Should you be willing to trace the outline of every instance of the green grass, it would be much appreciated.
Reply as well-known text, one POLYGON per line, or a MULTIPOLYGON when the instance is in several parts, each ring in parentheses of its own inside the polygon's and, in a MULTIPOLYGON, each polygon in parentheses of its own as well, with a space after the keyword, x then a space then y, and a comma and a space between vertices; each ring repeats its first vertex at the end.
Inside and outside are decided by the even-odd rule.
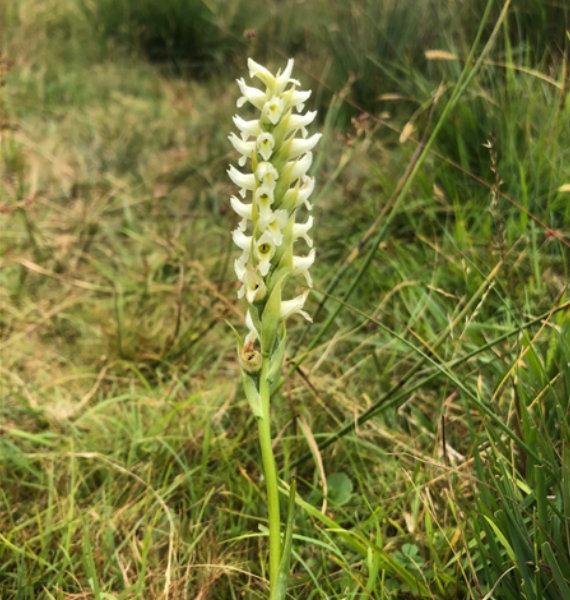
MULTIPOLYGON (((0 7, 0 50, 11 63, 1 95, 0 218, 0 593, 1 599, 231 599, 267 597, 267 526, 255 425, 240 387, 234 338, 225 320, 241 328, 244 308, 237 300, 230 232, 236 221, 227 201, 233 190, 224 170, 235 157, 227 140, 238 92, 233 79, 246 74, 245 57, 250 54, 276 68, 291 53, 304 88, 312 88, 324 135, 315 158, 315 290, 309 301, 316 323, 291 326, 288 363, 274 417, 277 459, 285 482, 297 475, 297 505, 289 597, 300 599, 564 599, 570 588, 569 400, 570 396, 569 195, 558 188, 570 182, 570 106, 568 100, 568 13, 553 3, 513 3, 502 17, 494 3, 484 21, 485 5, 429 11, 426 4, 404 21, 396 3, 332 3, 271 3, 266 13, 244 17, 242 3, 196 3, 195 10, 211 19, 199 52, 178 46, 176 56, 150 56, 140 37, 116 39, 117 19, 105 3, 17 1, 0 7), (445 50, 457 59, 426 58, 425 50, 445 50), (325 514, 323 478, 316 453, 329 480, 325 514), (248 42, 240 30, 255 27, 257 36, 248 42), (200 79, 182 65, 195 59, 200 79)), ((178 27, 196 26, 191 11, 178 27)))

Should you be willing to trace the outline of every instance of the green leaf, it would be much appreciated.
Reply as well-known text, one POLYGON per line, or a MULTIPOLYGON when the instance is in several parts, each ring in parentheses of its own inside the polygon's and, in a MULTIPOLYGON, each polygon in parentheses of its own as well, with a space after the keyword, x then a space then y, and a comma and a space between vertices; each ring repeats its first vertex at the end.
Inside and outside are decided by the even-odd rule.
POLYGON ((269 357, 272 351, 278 326, 281 320, 281 289, 283 282, 287 276, 286 272, 276 283, 266 303, 263 311, 259 330, 261 341, 261 349, 263 357, 269 357))
POLYGON ((353 486, 352 482, 344 472, 339 472, 329 475, 327 479, 328 499, 336 505, 341 506, 348 502, 353 492, 353 486))
POLYGON ((552 572, 555 581, 560 591, 560 598, 570 598, 570 587, 568 578, 564 576, 562 569, 549 543, 545 542, 541 545, 542 553, 552 572))
POLYGON ((242 371, 242 379, 244 391, 252 412, 256 418, 262 418, 262 406, 261 397, 258 390, 256 381, 251 377, 242 371))
POLYGON ((513 549, 503 533, 499 528, 487 515, 483 515, 485 519, 492 529, 496 537, 506 551, 509 558, 512 562, 516 564, 516 557, 513 549))

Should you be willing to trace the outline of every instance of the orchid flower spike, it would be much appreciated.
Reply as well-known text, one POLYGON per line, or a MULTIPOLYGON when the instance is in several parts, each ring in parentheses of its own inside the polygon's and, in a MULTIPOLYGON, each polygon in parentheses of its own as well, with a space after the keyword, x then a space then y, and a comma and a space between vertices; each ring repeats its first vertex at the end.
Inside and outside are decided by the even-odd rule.
POLYGON ((314 188, 314 179, 306 174, 312 163, 313 150, 321 138, 320 132, 309 136, 307 129, 316 116, 316 111, 303 112, 305 103, 310 96, 310 91, 299 90, 300 83, 291 77, 294 59, 289 59, 284 69, 275 74, 250 58, 248 62, 249 77, 257 80, 260 87, 247 84, 243 77, 237 80, 241 95, 237 101, 238 108, 248 104, 255 116, 247 119, 235 114, 233 121, 239 132, 229 134, 229 141, 239 155, 237 162, 239 169, 230 164, 227 175, 237 187, 240 198, 233 194, 230 204, 241 220, 233 233, 233 240, 242 253, 235 263, 236 275, 241 284, 238 296, 245 297, 248 303, 247 320, 249 346, 259 338, 264 356, 269 356, 280 340, 281 323, 296 313, 311 321, 310 315, 303 309, 308 289, 295 295, 293 291, 287 295, 292 299, 282 299, 283 293, 291 286, 294 279, 310 288, 313 284, 309 270, 315 259, 315 248, 309 232, 313 224, 313 217, 307 214, 311 207, 308 198, 314 188), (294 247, 299 240, 306 248, 298 255, 294 254, 294 247), (305 216, 297 223, 297 217, 304 212, 305 216))

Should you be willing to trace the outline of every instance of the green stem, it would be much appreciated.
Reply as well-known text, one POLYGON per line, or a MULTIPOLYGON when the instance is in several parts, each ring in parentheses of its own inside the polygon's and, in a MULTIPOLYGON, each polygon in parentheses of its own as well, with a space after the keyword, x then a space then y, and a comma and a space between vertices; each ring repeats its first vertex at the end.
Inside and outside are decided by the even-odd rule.
POLYGON ((260 385, 259 389, 262 407, 262 416, 258 420, 259 437, 266 485, 268 509, 270 556, 270 600, 277 600, 277 586, 281 556, 280 517, 279 498, 277 472, 275 458, 273 453, 272 444, 270 414, 270 388, 267 373, 269 362, 268 358, 264 358, 263 364, 260 376, 260 385))

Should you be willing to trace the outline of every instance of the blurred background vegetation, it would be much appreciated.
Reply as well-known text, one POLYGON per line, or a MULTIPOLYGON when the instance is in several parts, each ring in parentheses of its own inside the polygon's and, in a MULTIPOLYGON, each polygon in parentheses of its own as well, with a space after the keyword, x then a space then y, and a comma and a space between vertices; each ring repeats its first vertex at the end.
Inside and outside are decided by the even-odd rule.
POLYGON ((248 55, 276 70, 290 55, 325 135, 315 156, 315 290, 310 299, 316 324, 291 327, 290 362, 305 360, 287 379, 275 416, 283 473, 297 473, 299 494, 291 598, 561 600, 570 598, 570 333, 569 302, 570 194, 569 4, 560 0, 455 0, 445 3, 426 0, 14 0, 0 4, 0 178, 0 595, 1 599, 266 598, 265 573, 259 566, 267 547, 254 424, 239 388, 234 342, 225 321, 243 323, 243 306, 236 300, 231 233, 236 221, 227 201, 233 190, 224 170, 235 157, 227 140, 238 94, 234 79, 245 75, 248 55), (324 470, 306 452, 318 442, 324 470), (326 477, 328 510, 321 514, 326 477))

